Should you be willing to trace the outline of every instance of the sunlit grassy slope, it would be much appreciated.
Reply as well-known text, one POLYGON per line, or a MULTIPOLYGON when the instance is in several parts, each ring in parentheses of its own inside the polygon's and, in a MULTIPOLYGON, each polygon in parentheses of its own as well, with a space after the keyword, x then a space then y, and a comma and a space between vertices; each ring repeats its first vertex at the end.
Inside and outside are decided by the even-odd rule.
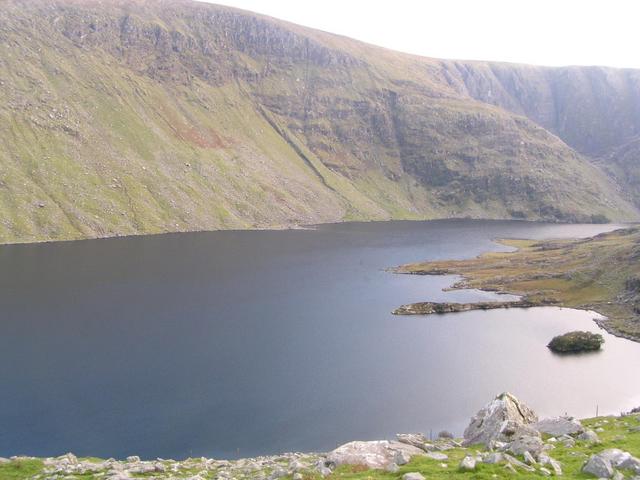
POLYGON ((519 113, 473 98, 468 75, 450 63, 410 56, 238 10, 187 1, 119 1, 101 3, 76 0, 2 0, 0 20, 0 242, 50 240, 207 229, 281 227, 326 221, 437 218, 444 217, 517 218, 577 221, 636 219, 639 212, 606 175, 557 137, 519 113))

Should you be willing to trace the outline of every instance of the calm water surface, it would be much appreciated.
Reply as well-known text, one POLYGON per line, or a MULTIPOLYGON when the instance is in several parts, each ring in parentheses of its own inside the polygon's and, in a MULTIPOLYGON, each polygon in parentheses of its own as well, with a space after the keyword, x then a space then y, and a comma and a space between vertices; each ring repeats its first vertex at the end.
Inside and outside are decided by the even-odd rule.
POLYGON ((397 432, 448 429, 460 435, 470 416, 496 393, 511 390, 544 415, 571 414, 581 416, 615 412, 640 404, 640 390, 628 366, 640 364, 640 344, 607 336, 604 352, 570 357, 554 356, 545 346, 552 336, 577 328, 597 331, 592 313, 556 308, 475 312, 426 317, 394 317, 389 312, 400 304, 422 300, 467 301, 496 298, 491 294, 474 291, 442 292, 455 278, 392 275, 381 270, 389 266, 426 259, 460 258, 502 248, 490 240, 500 237, 565 237, 593 235, 614 226, 533 224, 521 222, 439 221, 328 225, 309 231, 196 233, 64 243, 0 247, 0 457, 17 454, 54 455, 72 451, 79 455, 165 457, 206 456, 235 457, 295 450, 327 450, 347 440, 390 437, 397 432))

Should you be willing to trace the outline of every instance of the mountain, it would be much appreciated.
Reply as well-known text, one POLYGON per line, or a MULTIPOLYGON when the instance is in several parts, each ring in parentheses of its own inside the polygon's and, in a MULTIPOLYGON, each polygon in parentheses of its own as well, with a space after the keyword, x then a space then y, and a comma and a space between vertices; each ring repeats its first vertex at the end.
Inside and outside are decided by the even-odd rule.
POLYGON ((548 68, 480 62, 445 61, 403 54, 241 10, 187 1, 0 0, 0 242, 55 240, 176 231, 246 228, 274 228, 333 221, 459 217, 575 221, 637 220, 640 216, 635 153, 624 154, 624 146, 640 137, 640 71, 590 67, 548 68))

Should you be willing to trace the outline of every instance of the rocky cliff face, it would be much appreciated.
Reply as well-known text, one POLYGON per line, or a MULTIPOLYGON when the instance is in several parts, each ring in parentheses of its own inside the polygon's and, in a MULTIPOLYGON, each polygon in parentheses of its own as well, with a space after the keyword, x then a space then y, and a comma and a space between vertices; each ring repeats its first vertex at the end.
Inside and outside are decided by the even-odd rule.
POLYGON ((0 242, 223 228, 272 227, 350 219, 469 217, 541 219, 559 221, 621 220, 638 218, 635 191, 592 162, 590 156, 603 158, 637 135, 640 124, 639 73, 606 69, 552 69, 498 64, 449 62, 406 55, 234 9, 185 1, 166 2, 120 1, 106 4, 77 0, 6 0, 0 13, 0 142, 0 242))
POLYGON ((458 90, 484 102, 496 105, 518 114, 524 115, 560 137, 567 144, 579 152, 591 156, 599 156, 625 143, 638 134, 640 127, 640 72, 636 70, 598 67, 572 67, 554 68, 494 63, 471 63, 449 62, 442 65, 458 81, 454 84, 458 90))

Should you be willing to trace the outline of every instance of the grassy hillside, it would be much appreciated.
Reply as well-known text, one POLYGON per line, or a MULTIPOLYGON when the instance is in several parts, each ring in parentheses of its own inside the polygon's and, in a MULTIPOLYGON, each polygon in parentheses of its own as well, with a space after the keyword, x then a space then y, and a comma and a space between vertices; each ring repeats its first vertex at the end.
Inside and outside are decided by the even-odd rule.
POLYGON ((640 341, 640 228, 618 230, 586 239, 574 240, 534 241, 530 240, 504 240, 505 245, 517 247, 517 251, 509 253, 488 253, 474 259, 454 261, 440 261, 405 265, 398 268, 398 273, 431 274, 461 274, 466 279, 457 286, 512 293, 524 296, 529 302, 542 304, 555 303, 565 306, 595 310, 609 317, 601 323, 610 331, 640 341))
POLYGON ((78 0, 1 0, 0 19, 0 242, 70 239, 129 234, 232 228, 266 228, 342 220, 418 219, 452 217, 543 219, 557 221, 627 220, 639 218, 638 210, 607 175, 553 134, 525 116, 474 98, 443 62, 406 55, 234 9, 185 1, 165 2, 124 1, 101 3, 78 0))

